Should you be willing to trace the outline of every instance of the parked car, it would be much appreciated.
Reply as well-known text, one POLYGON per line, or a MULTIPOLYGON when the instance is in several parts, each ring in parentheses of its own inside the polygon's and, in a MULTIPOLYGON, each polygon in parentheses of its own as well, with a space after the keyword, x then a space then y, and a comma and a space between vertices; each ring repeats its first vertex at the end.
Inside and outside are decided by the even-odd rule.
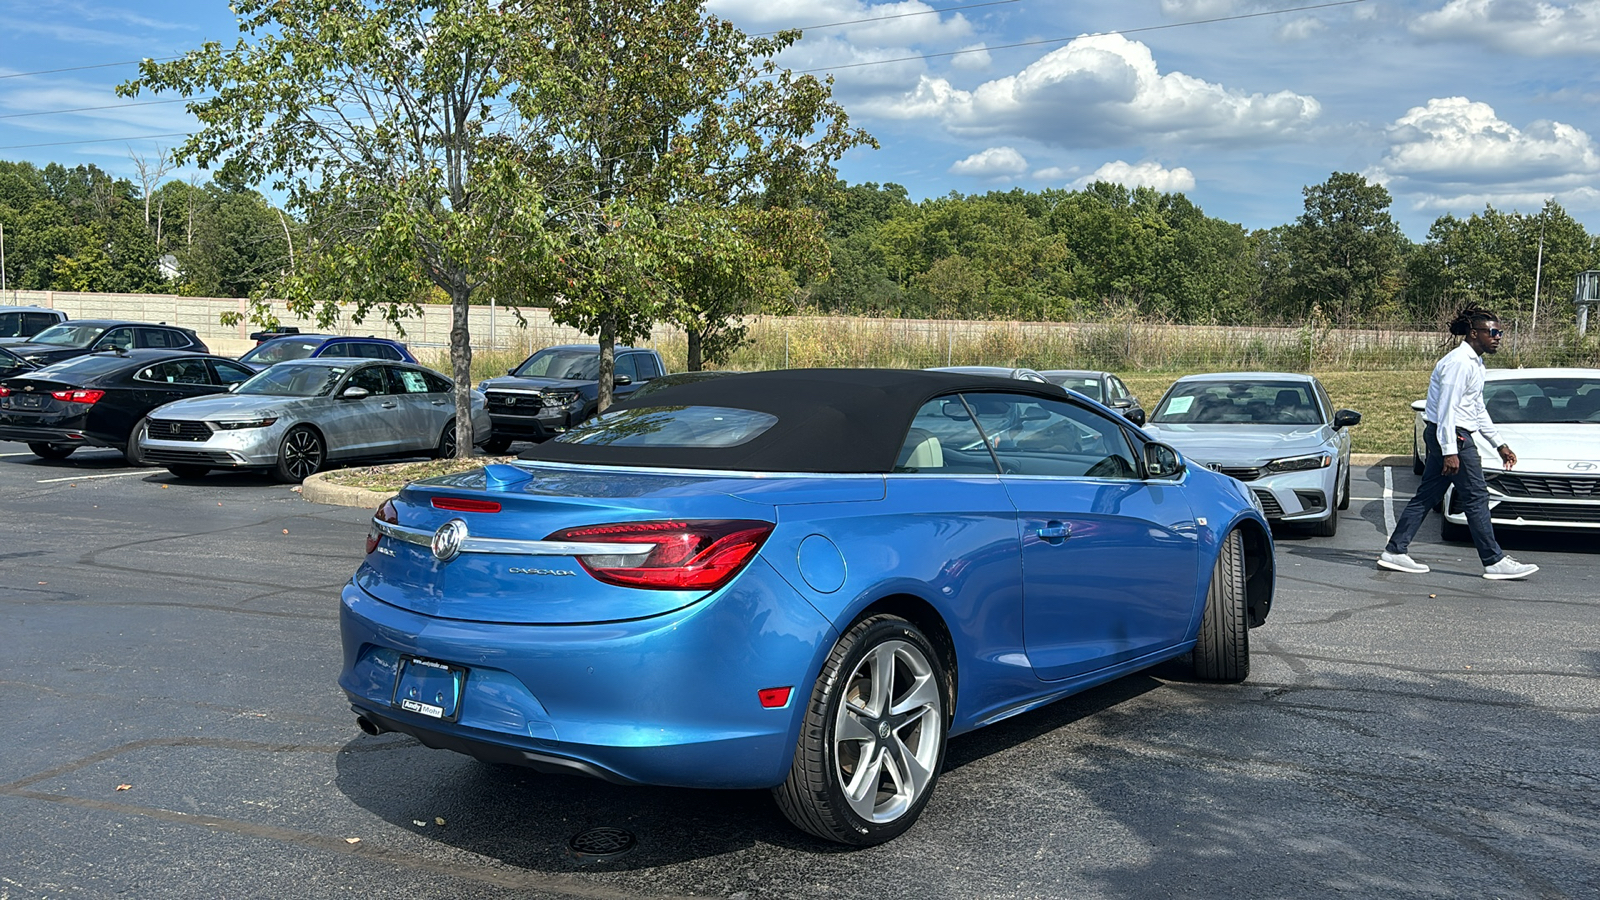
MULTIPOLYGON (((225 395, 182 400, 154 409, 139 445, 146 460, 184 478, 200 477, 212 469, 265 469, 282 481, 295 484, 331 463, 367 458, 429 454, 447 458, 456 454, 453 382, 437 372, 409 363, 321 358, 290 361, 271 366, 225 395)), ((474 443, 487 439, 491 427, 481 394, 472 392, 474 443)))
POLYGON ((384 338, 293 334, 274 337, 259 344, 239 358, 240 362, 257 372, 285 360, 311 358, 357 358, 417 362, 404 343, 384 338))
POLYGON ((37 366, 17 356, 3 347, 0 347, 0 379, 11 377, 37 368, 37 366))
POLYGON ((1169 387, 1145 428, 1151 435, 1176 447, 1192 461, 1248 483, 1271 521, 1308 526, 1315 535, 1333 536, 1338 528, 1338 510, 1349 508, 1351 428, 1360 423, 1361 413, 1345 409, 1335 411, 1322 385, 1311 375, 1286 373, 1240 372, 1186 376, 1169 387))
POLYGON ((668 374, 657 377, 637 386, 626 398, 631 401, 652 395, 658 391, 669 387, 742 373, 730 370, 695 370, 668 374))
POLYGON ((58 362, 0 382, 0 440, 23 441, 36 456, 61 460, 83 446, 117 448, 134 464, 141 464, 137 437, 145 427, 145 416, 155 407, 181 399, 219 393, 252 377, 254 373, 230 359, 175 350, 138 349, 130 351, 103 351, 58 362))
POLYGON ((984 375, 994 377, 1043 383, 1048 383, 1044 375, 1032 369, 1020 367, 982 366, 950 366, 948 367, 933 367, 925 370, 930 371, 975 375, 984 375))
MULTIPOLYGON (((1506 470, 1496 451, 1480 435, 1476 437, 1490 495, 1490 518, 1496 529, 1512 527, 1600 529, 1600 369, 1568 368, 1492 369, 1485 373, 1484 402, 1502 440, 1510 445, 1519 457, 1515 468, 1506 470)), ((1464 512, 1451 487, 1442 501, 1442 536, 1447 540, 1469 540, 1464 512)), ((1414 470, 1421 475, 1425 399, 1414 402, 1414 470)))
POLYGON ((73 357, 106 350, 167 349, 206 353, 210 351, 192 330, 175 326, 112 320, 73 320, 49 327, 26 341, 8 344, 5 349, 30 362, 41 366, 73 357))
POLYGON ((1249 673, 1248 628, 1262 624, 1274 597, 1274 550, 1266 521, 1238 481, 1185 465, 1180 455, 1114 414, 1054 386, 951 373, 841 369, 757 372, 696 381, 625 402, 504 464, 410 484, 375 514, 364 561, 342 593, 343 687, 367 734, 394 731, 481 759, 632 784, 770 790, 795 825, 825 839, 863 846, 891 839, 915 821, 939 779, 947 739, 1165 660, 1188 656, 1200 678, 1239 682, 1249 673), (1096 438, 1072 452, 1005 442, 996 430, 1018 424, 1096 438))
POLYGON ((67 314, 59 310, 33 306, 0 306, 0 343, 22 342, 52 326, 68 320, 67 314))
POLYGON ((254 332, 249 335, 249 339, 254 341, 257 346, 270 340, 281 337, 300 334, 300 328, 292 326, 281 326, 276 328, 254 332))
POLYGON ((1080 393, 1117 411, 1137 425, 1143 425, 1146 420, 1146 414, 1138 399, 1119 377, 1109 372, 1085 370, 1046 370, 1039 373, 1049 382, 1080 393))
MULTIPOLYGON (((505 376, 482 380, 479 387, 487 396, 495 434, 484 447, 490 453, 504 453, 513 440, 544 441, 593 416, 598 407, 600 350, 599 345, 560 345, 540 349, 505 376)), ((616 398, 624 398, 640 385, 666 373, 665 365, 656 350, 621 347, 615 348, 613 390, 616 398)))

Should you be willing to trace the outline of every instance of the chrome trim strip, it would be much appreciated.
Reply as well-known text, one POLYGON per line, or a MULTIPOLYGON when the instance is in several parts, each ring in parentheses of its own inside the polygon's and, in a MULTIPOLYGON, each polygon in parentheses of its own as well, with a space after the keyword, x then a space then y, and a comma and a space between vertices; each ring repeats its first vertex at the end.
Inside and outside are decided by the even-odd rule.
MULTIPOLYGON (((486 538, 469 535, 461 543, 459 552, 505 555, 566 556, 609 555, 627 557, 644 557, 654 550, 656 545, 652 543, 595 543, 486 538)), ((374 518, 373 523, 380 533, 407 543, 430 548, 436 531, 391 524, 374 518)))
POLYGON ((539 460, 515 460, 507 464, 526 470, 545 468, 566 471, 613 472, 636 474, 640 473, 708 477, 737 478, 755 480, 800 479, 853 480, 882 480, 889 473, 826 473, 804 472, 760 472, 745 470, 729 470, 610 465, 586 463, 573 463, 539 460))

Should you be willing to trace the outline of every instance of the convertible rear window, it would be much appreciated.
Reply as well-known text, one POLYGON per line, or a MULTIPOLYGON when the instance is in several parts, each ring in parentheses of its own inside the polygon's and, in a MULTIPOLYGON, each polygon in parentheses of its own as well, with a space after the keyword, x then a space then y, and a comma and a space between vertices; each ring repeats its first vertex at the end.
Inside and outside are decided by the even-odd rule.
POLYGON ((739 446, 764 433, 778 421, 775 415, 750 410, 722 407, 694 406, 659 406, 616 410, 592 419, 555 438, 556 442, 624 447, 698 448, 723 448, 739 446))

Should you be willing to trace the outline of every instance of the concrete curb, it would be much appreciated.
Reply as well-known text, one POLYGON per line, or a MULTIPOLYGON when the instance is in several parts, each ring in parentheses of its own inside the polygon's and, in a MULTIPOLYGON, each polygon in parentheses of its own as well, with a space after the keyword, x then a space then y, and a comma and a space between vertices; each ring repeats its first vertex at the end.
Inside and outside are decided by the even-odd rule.
POLYGON ((303 499, 310 502, 375 510, 386 500, 394 496, 396 492, 375 491, 371 489, 333 484, 327 480, 328 473, 317 473, 306 478, 302 483, 301 494, 303 499))

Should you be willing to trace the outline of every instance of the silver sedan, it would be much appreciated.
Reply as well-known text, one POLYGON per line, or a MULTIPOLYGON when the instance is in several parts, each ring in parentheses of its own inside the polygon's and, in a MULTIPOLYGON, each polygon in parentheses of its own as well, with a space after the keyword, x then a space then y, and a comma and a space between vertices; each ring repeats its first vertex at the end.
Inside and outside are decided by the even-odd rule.
MULTIPOLYGON (((456 451, 453 381, 431 370, 403 362, 318 358, 279 363, 243 383, 231 393, 179 401, 159 407, 149 414, 148 428, 137 438, 146 459, 181 477, 198 477, 213 469, 266 469, 284 482, 297 483, 331 463, 374 457, 417 455, 453 456, 456 451)), ((472 391, 472 428, 475 444, 489 440, 492 428, 482 392, 472 391)))

